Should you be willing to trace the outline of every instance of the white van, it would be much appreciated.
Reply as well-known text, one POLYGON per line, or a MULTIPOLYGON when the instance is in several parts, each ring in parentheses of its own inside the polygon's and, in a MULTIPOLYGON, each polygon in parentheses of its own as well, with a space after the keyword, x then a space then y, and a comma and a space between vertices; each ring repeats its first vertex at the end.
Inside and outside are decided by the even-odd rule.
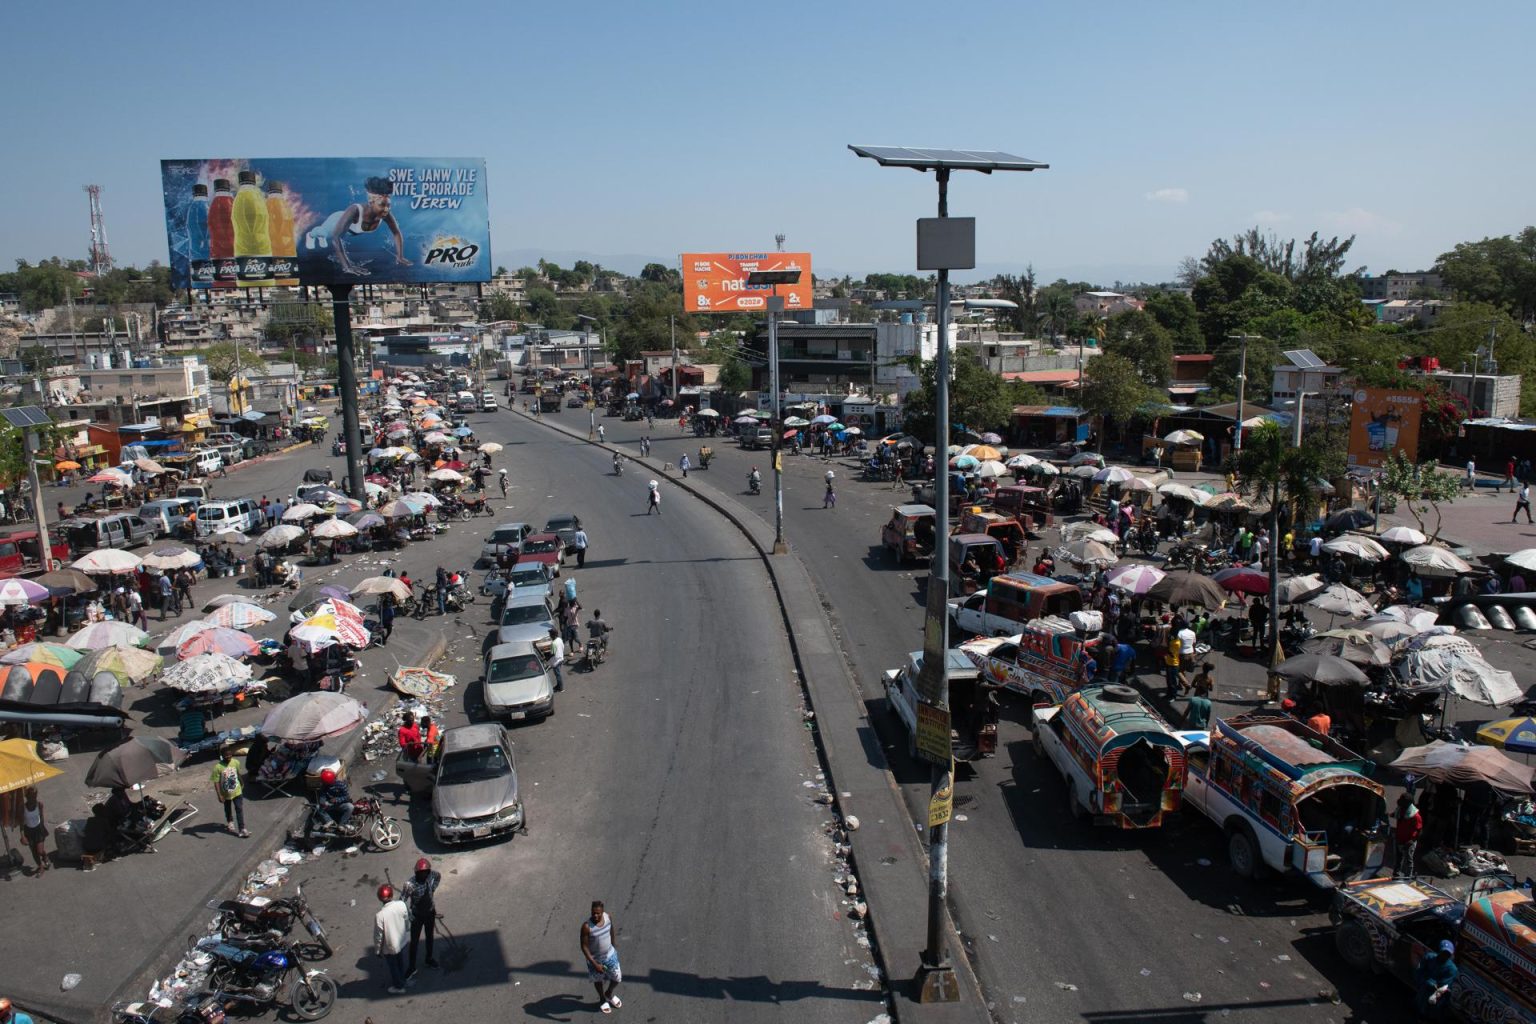
POLYGON ((258 504, 247 497, 233 500, 205 502, 197 507, 197 533, 201 536, 234 530, 250 534, 259 530, 263 521, 258 504))
POLYGON ((194 458, 193 471, 205 476, 209 476, 221 472, 225 466, 224 460, 216 450, 206 449, 199 449, 190 453, 194 458))

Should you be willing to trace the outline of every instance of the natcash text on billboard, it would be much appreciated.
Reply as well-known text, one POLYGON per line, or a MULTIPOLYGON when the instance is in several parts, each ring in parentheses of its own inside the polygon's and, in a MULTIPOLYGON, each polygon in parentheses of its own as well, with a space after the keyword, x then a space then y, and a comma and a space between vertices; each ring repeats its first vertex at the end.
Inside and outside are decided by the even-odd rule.
POLYGON ((277 286, 376 283, 472 282, 490 280, 491 254, 484 160, 475 158, 235 158, 161 161, 172 281, 176 287, 222 289, 277 286))
POLYGON ((767 253, 686 253, 681 256, 685 310, 691 312, 762 312, 767 310, 767 298, 774 294, 785 299, 785 310, 808 309, 813 307, 812 256, 808 253, 771 252, 767 253), (802 270, 800 281, 795 285, 755 286, 747 284, 747 276, 754 271, 785 270, 802 270))

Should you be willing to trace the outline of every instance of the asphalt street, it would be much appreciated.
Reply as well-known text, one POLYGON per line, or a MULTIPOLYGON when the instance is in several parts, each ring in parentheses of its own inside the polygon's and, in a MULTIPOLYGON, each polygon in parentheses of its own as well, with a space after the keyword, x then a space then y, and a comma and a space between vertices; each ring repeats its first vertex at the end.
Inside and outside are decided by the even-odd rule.
MULTIPOLYGON (((482 438, 506 444, 495 465, 508 467, 513 489, 496 516, 453 525, 434 541, 412 545, 393 563, 419 580, 436 568, 473 565, 483 536, 497 523, 576 511, 593 539, 586 567, 573 573, 586 614, 598 608, 615 628, 610 660, 591 672, 569 669, 552 719, 511 729, 530 828, 510 841, 443 850, 432 837, 427 804, 412 802, 391 776, 377 786, 397 816, 410 821, 406 842, 395 853, 323 854, 292 869, 340 948, 326 966, 342 987, 335 1016, 386 1020, 448 1012, 469 1020, 513 1012, 529 1019, 565 1020, 597 1010, 577 941, 590 900, 603 899, 615 920, 625 976, 623 1014, 667 1021, 870 1021, 884 1011, 878 972, 861 926, 847 916, 849 899, 835 883, 828 810, 813 799, 822 786, 778 611, 760 561, 736 529, 695 501, 671 500, 660 517, 644 515, 644 481, 613 478, 606 455, 502 411, 470 418, 482 438), (423 971, 409 996, 387 996, 383 965, 368 949, 377 884, 388 877, 401 882, 422 853, 433 858, 444 877, 438 905, 457 941, 438 950, 442 968, 423 971)), ((448 642, 440 667, 461 680, 447 725, 484 719, 477 680, 489 609, 484 598, 461 614, 423 620, 428 636, 448 642)), ((160 928, 190 909, 225 891, 177 893, 173 878, 155 878, 157 861, 139 856, 110 864, 90 876, 130 914, 135 894, 161 901, 160 928)), ((326 446, 305 449, 240 468, 215 483, 220 497, 287 493, 311 466, 343 467, 326 446)), ((353 692, 375 706, 399 643, 366 655, 373 668, 353 683, 353 692)), ((346 585, 381 571, 383 556, 361 555, 333 569, 307 570, 306 584, 326 576, 346 585)), ((186 938, 139 926, 140 942, 180 950, 186 938)), ((239 856, 211 849, 226 837, 211 825, 197 856, 239 856)), ((353 784, 369 784, 386 761, 354 765, 353 784)), ((68 872, 35 883, 63 882, 58 896, 73 903, 68 872)), ((203 820, 219 813, 209 794, 203 820)))
MULTIPOLYGON (((1018 703, 1005 704, 998 755, 959 773, 950 854, 951 906, 994 1017, 1001 1021, 1196 1021, 1219 1017, 1251 1021, 1315 1021, 1401 1018, 1409 1005, 1398 987, 1352 976, 1333 951, 1326 896, 1292 880, 1245 882, 1227 870, 1223 836, 1204 819, 1189 815, 1155 834, 1128 835, 1078 824, 1067 815, 1065 789, 1050 765, 1037 759, 1024 720, 1027 709, 1018 703)), ((909 492, 859 480, 852 461, 785 456, 784 520, 789 546, 807 564, 832 617, 915 822, 928 804, 927 770, 906 756, 906 736, 885 704, 881 675, 920 645, 926 568, 898 570, 879 548, 879 531, 892 505, 909 499, 909 492), (829 467, 837 474, 837 505, 822 509, 823 475, 829 467)), ((716 456, 710 470, 693 470, 689 479, 721 488, 772 522, 771 456, 719 438, 703 441, 662 420, 653 427, 603 418, 608 441, 632 451, 640 434, 650 433, 653 457, 674 463, 687 450, 697 466, 700 443, 710 444, 716 456), (753 464, 764 472, 763 496, 746 494, 746 475, 753 464)), ((1260 666, 1222 657, 1218 659, 1218 715, 1251 707, 1264 682, 1260 666)), ((1159 684, 1146 666, 1147 691, 1159 684)))

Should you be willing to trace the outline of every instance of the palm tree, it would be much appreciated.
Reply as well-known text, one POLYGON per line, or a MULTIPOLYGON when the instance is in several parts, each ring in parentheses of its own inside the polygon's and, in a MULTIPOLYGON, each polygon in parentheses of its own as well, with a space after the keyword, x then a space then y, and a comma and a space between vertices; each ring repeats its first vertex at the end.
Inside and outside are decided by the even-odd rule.
POLYGON ((1075 304, 1071 295, 1059 290, 1049 290, 1039 296, 1038 313, 1042 325, 1049 330, 1053 338, 1065 334, 1077 316, 1075 304))
POLYGON ((1276 422, 1268 421, 1247 432, 1241 450, 1233 454, 1232 467, 1238 477, 1240 490, 1255 497, 1269 499, 1269 568, 1271 665, 1277 663, 1281 655, 1278 638, 1278 568, 1280 547, 1279 512, 1283 502, 1294 503, 1292 522, 1299 521, 1313 500, 1316 482, 1323 474, 1323 459, 1315 447, 1307 443, 1295 444, 1288 431, 1276 422))

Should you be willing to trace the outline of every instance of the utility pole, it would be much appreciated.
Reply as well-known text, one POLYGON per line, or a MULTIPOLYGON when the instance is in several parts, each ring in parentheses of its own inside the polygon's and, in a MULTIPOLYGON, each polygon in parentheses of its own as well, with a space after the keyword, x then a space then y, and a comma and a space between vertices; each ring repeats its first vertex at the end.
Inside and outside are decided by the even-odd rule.
POLYGON ((675 316, 669 316, 669 326, 672 352, 671 365, 671 390, 674 407, 680 405, 680 401, 678 385, 678 350, 675 332, 675 316))
POLYGON ((1228 335, 1229 340, 1238 340, 1241 346, 1240 355, 1240 368, 1237 376, 1238 386, 1237 406, 1233 440, 1233 453, 1241 452, 1242 444, 1243 419, 1246 383, 1246 359, 1248 340, 1258 336, 1242 335, 1228 335))

